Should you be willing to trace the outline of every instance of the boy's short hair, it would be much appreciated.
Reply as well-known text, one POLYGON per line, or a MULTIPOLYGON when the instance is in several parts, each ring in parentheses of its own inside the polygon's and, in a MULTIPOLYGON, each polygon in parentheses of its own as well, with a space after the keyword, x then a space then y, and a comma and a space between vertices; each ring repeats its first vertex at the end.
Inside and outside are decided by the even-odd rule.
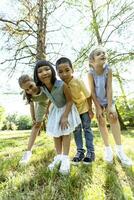
POLYGON ((62 57, 56 61, 56 70, 57 70, 59 65, 64 63, 68 63, 70 68, 73 69, 72 63, 71 60, 65 57, 62 57))

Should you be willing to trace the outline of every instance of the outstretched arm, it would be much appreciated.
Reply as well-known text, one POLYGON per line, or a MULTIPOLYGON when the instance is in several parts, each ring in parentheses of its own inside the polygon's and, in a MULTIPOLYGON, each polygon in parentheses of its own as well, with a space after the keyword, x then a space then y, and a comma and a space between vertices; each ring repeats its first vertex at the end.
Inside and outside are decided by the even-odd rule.
POLYGON ((35 113, 34 102, 30 102, 30 112, 33 124, 36 122, 35 115, 35 113))
POLYGON ((28 145, 27 150, 30 151, 31 151, 32 148, 34 144, 36 137, 37 136, 39 132, 41 127, 42 121, 38 122, 36 122, 35 113, 35 111, 34 102, 30 102, 30 110, 31 116, 33 123, 33 125, 32 129, 28 143, 28 145))

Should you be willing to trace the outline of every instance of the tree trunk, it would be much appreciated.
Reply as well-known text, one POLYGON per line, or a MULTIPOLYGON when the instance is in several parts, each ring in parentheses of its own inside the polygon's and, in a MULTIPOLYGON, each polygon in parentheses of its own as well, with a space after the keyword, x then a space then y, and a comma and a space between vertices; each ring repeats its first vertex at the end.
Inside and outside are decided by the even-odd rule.
POLYGON ((38 9, 37 30, 38 30, 37 35, 37 49, 36 60, 38 60, 45 59, 46 57, 46 33, 47 17, 47 4, 45 0, 38 0, 38 9), (45 7, 45 14, 44 11, 44 5, 45 7))
MULTIPOLYGON (((119 74, 119 72, 116 66, 115 67, 117 76, 116 77, 117 79, 121 90, 122 96, 124 100, 125 106, 127 111, 130 112, 131 111, 129 105, 127 101, 127 99, 124 88, 123 89, 123 84, 119 74)), ((133 118, 129 118, 129 120, 128 118, 130 126, 134 126, 134 122, 133 118)))
POLYGON ((98 24, 96 15, 94 5, 94 0, 90 0, 91 12, 92 12, 93 22, 93 27, 95 34, 95 35, 97 39, 98 45, 101 45, 102 43, 102 39, 99 32, 99 25, 98 24))
POLYGON ((120 122, 121 130, 127 130, 127 128, 123 121, 121 116, 116 105, 115 106, 118 116, 119 122, 120 122))

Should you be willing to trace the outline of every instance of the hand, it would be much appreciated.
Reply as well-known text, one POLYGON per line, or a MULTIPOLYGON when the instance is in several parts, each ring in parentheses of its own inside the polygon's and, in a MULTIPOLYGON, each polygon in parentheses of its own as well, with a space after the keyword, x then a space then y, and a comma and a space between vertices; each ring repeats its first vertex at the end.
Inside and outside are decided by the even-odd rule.
POLYGON ((67 129, 69 124, 68 122, 68 118, 63 115, 60 120, 61 131, 62 130, 67 129))
POLYGON ((118 118, 118 117, 115 107, 111 106, 112 107, 108 107, 107 109, 109 117, 114 120, 118 118))
POLYGON ((101 108, 97 108, 96 111, 96 115, 97 119, 102 118, 104 117, 103 113, 103 109, 100 107, 101 108))
POLYGON ((97 109, 96 112, 96 116, 98 121, 101 126, 104 126, 105 124, 105 118, 103 113, 103 109, 101 107, 97 109))

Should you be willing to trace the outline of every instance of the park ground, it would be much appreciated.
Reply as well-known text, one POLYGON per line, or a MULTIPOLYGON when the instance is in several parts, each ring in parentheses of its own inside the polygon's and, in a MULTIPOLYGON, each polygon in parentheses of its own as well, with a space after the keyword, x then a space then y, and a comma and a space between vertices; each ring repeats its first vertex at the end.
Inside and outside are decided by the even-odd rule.
MULTIPOLYGON (((86 166, 81 163, 79 166, 75 166, 71 165, 71 171, 69 176, 63 176, 58 172, 58 168, 51 172, 47 169, 48 164, 50 163, 55 155, 52 138, 50 138, 42 131, 40 136, 38 136, 35 144, 33 150, 33 155, 30 163, 25 167, 19 165, 19 161, 23 154, 26 149, 27 143, 29 137, 30 131, 8 131, 0 132, 0 200, 134 200, 134 166, 130 167, 126 167, 122 166, 120 162, 115 155, 113 164, 108 164, 103 161, 103 143, 97 128, 94 131, 94 139, 96 156, 96 160, 92 165, 86 166)), ((134 160, 134 129, 129 129, 122 132, 122 141, 124 145, 124 149, 127 154, 134 160)), ((76 151, 74 141, 72 136, 70 154, 70 158, 72 158, 76 151)), ((114 149, 114 141, 110 132, 110 140, 112 148, 114 149)))

